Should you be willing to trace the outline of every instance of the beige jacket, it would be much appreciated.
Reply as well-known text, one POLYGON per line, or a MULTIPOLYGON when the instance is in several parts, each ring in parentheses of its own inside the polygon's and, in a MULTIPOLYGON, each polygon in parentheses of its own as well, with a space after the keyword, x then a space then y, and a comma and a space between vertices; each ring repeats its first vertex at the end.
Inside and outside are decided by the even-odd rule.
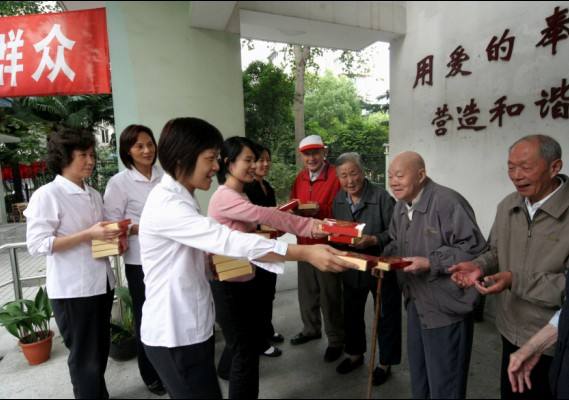
MULTIPOLYGON (((520 347, 544 326, 561 306, 564 300, 565 277, 564 272, 569 259, 569 184, 567 175, 560 175, 565 183, 536 213, 531 223, 524 200, 517 192, 509 195, 499 204, 496 216, 489 239, 490 249, 474 260, 481 265, 485 275, 503 271, 511 271, 513 278, 512 287, 498 295, 496 322, 498 330, 508 341, 520 347)), ((552 355, 552 351, 545 353, 552 355)))

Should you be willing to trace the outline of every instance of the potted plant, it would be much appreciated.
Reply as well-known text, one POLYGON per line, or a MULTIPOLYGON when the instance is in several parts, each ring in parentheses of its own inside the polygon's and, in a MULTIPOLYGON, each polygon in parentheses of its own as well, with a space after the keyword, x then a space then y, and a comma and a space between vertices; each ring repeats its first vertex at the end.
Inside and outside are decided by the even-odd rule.
POLYGON ((34 300, 16 300, 5 304, 0 310, 0 326, 4 326, 8 332, 19 339, 19 344, 24 354, 30 365, 36 365, 48 360, 51 353, 53 333, 50 329, 50 320, 52 316, 52 311, 46 290, 41 287, 36 295, 34 300))
POLYGON ((119 361, 125 361, 134 358, 137 354, 134 324, 133 305, 131 296, 129 290, 124 287, 116 287, 115 292, 118 299, 119 309, 119 319, 111 322, 111 343, 109 355, 112 358, 119 361))

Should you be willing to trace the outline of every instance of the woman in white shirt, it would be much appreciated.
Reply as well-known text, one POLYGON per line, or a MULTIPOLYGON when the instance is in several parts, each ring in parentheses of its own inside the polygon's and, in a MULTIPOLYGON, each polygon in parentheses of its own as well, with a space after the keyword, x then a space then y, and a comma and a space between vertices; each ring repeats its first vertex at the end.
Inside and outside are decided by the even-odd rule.
POLYGON ((104 378, 110 343, 110 317, 115 281, 107 258, 93 259, 91 253, 91 243, 93 239, 108 240, 117 237, 121 231, 105 227, 103 220, 103 204, 100 194, 84 182, 91 174, 95 165, 95 137, 89 131, 64 129, 49 136, 47 166, 57 174, 56 179, 35 191, 24 214, 27 220, 27 245, 31 255, 46 255, 46 286, 51 302, 56 322, 66 346, 70 350, 68 365, 75 398, 109 398, 104 378))
POLYGON ((133 303, 133 310, 137 340, 137 356, 140 375, 150 392, 161 395, 166 393, 158 374, 146 356, 140 337, 140 326, 142 314, 142 308, 145 298, 144 275, 141 264, 138 231, 140 216, 149 193, 162 178, 163 172, 155 163, 157 157, 156 142, 152 132, 149 128, 141 125, 130 125, 123 130, 120 137, 119 154, 126 169, 113 176, 108 182, 104 197, 104 218, 109 221, 117 221, 130 218, 128 250, 123 254, 125 265, 125 273, 133 303))
POLYGON ((250 259, 258 266, 281 273, 284 260, 307 260, 321 270, 338 272, 352 266, 336 256, 343 253, 326 246, 300 246, 267 239, 257 235, 233 231, 202 215, 198 204, 194 197, 196 189, 208 190, 219 167, 218 158, 223 139, 219 131, 208 122, 195 118, 178 118, 169 121, 163 128, 158 147, 158 157, 166 173, 160 182, 149 195, 140 220, 139 236, 146 289, 146 300, 143 307, 141 334, 147 355, 158 372, 171 398, 221 398, 214 363, 214 347, 213 330, 215 315, 212 296, 208 280, 211 275, 207 253, 250 259))

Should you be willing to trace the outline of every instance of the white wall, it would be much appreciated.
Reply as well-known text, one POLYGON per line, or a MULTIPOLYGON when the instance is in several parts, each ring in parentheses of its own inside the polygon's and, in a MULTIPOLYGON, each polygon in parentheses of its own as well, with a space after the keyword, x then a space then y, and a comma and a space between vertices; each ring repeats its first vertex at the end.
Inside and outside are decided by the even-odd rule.
MULTIPOLYGON (((198 117, 206 120, 218 128, 225 137, 245 134, 239 35, 189 28, 189 1, 137 2, 120 2, 106 1, 111 63, 112 85, 117 135, 128 125, 134 123, 150 126, 157 139, 165 122, 176 117, 198 117)), ((209 195, 198 190, 198 198, 205 212, 209 195)))
POLYGON ((557 55, 551 56, 551 47, 535 47, 542 37, 540 33, 546 26, 545 18, 552 14, 556 6, 569 8, 569 1, 552 2, 407 2, 407 36, 391 44, 391 103, 390 158, 403 150, 415 150, 424 156, 429 174, 436 182, 460 191, 472 204, 484 233, 489 233, 498 201, 514 190, 506 171, 507 149, 516 139, 528 134, 541 133, 553 136, 560 142, 565 154, 565 161, 569 164, 569 119, 540 119, 539 108, 533 103, 540 99, 540 90, 560 86, 562 78, 569 80, 569 39, 558 42, 557 55), (486 54, 486 47, 494 35, 500 37, 507 27, 516 36, 513 55, 510 61, 488 62, 486 54), (508 102, 523 103, 526 108, 519 117, 504 117, 503 126, 499 129, 496 122, 489 124, 490 110, 501 95, 508 95, 508 102), (480 111, 478 123, 488 127, 478 132, 459 129, 456 107, 468 104, 471 98, 476 99, 480 111), (471 75, 446 78, 451 52, 461 44, 471 59, 463 64, 465 70, 472 71, 471 75), (434 55, 433 86, 414 86, 417 62, 430 54, 434 55), (447 103, 454 119, 447 124, 448 134, 437 138, 432 122, 437 108, 447 103))

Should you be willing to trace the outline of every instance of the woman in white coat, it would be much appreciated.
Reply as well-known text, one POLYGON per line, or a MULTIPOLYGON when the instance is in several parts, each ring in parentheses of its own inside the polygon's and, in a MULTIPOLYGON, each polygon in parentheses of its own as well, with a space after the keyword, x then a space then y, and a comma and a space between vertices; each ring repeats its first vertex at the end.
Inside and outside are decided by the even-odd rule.
POLYGON ((327 246, 300 246, 267 239, 257 235, 234 231, 202 215, 195 197, 196 189, 208 190, 219 167, 218 158, 223 139, 219 131, 208 122, 195 118, 178 118, 169 121, 163 128, 158 145, 158 156, 165 173, 161 181, 149 195, 141 217, 139 234, 146 289, 146 300, 143 307, 141 334, 147 355, 158 372, 171 398, 221 398, 214 363, 214 347, 213 330, 215 318, 213 299, 208 280, 211 276, 207 252, 247 259, 259 266, 277 272, 282 272, 284 260, 307 260, 321 270, 338 272, 352 266, 337 257, 339 252, 327 246))
POLYGON ((125 273, 133 303, 133 310, 137 343, 137 355, 139 371, 141 376, 149 391, 158 395, 162 395, 166 393, 158 374, 146 356, 140 337, 140 327, 142 315, 142 309, 145 299, 144 275, 141 264, 138 232, 140 216, 149 193, 158 183, 162 177, 163 171, 155 165, 157 157, 157 145, 153 134, 149 127, 141 125, 128 125, 121 134, 119 143, 119 155, 126 169, 113 176, 108 182, 104 197, 104 215, 106 220, 115 221, 130 219, 128 249, 123 255, 125 266, 125 273))
POLYGON ((110 316, 115 282, 108 258, 94 259, 91 253, 91 243, 93 239, 108 240, 117 237, 121 231, 105 227, 103 220, 103 202, 100 194, 84 182, 91 175, 95 165, 95 138, 89 131, 64 129, 52 134, 48 141, 48 167, 57 174, 56 179, 35 191, 24 214, 27 220, 27 245, 31 255, 46 255, 46 285, 57 325, 69 352, 68 363, 75 398, 109 398, 104 378, 110 343, 110 316))

